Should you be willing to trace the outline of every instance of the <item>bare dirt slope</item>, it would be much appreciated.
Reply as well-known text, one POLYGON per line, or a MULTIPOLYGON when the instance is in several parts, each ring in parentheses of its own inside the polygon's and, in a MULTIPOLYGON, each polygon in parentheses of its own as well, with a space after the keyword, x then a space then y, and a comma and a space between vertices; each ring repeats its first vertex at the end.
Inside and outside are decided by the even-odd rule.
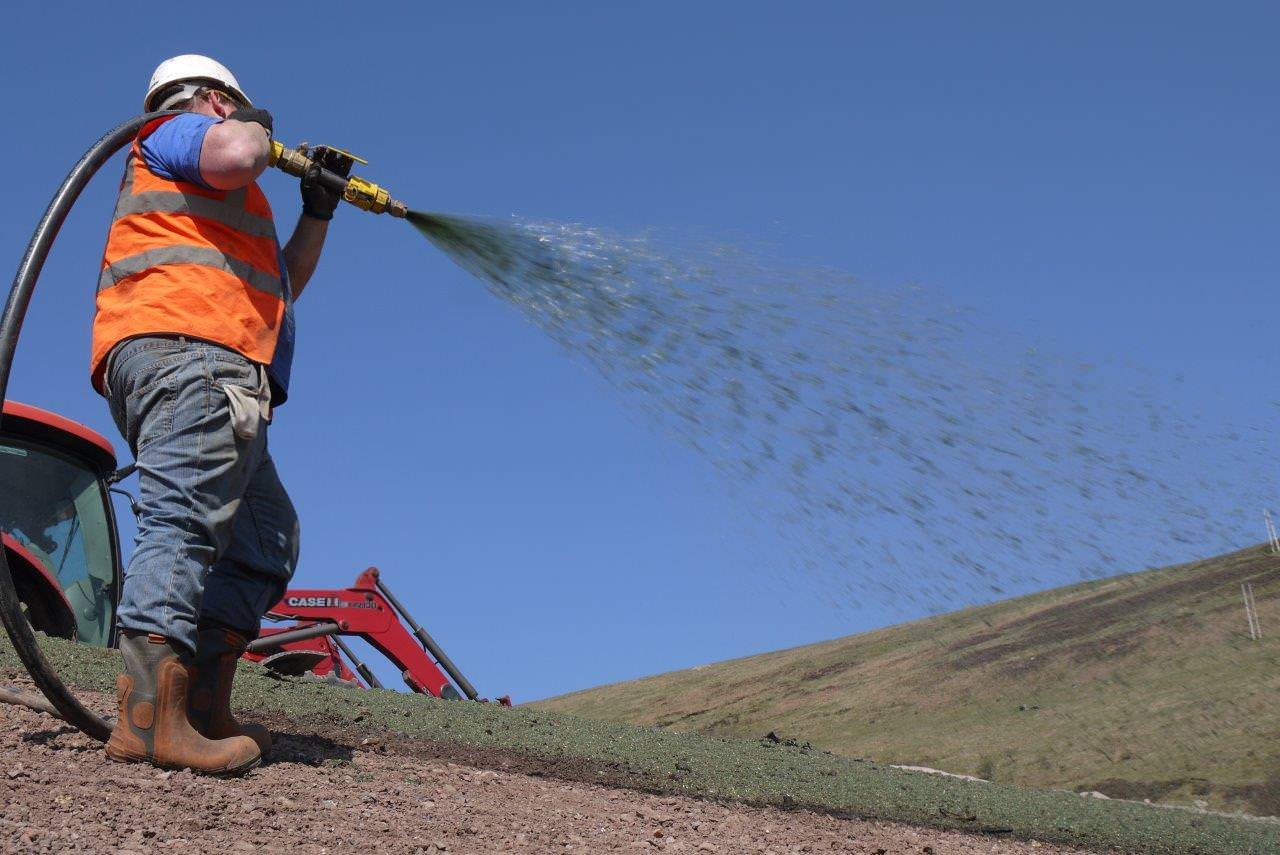
MULTIPOLYGON (((720 804, 684 797, 662 797, 588 784, 564 782, 508 771, 477 768, 428 757, 399 754, 380 746, 352 750, 323 739, 279 734, 273 761, 240 780, 218 780, 107 761, 100 745, 51 718, 0 703, 0 734, 6 762, 0 780, 0 847, 7 852, 170 852, 193 846, 209 852, 499 852, 668 852, 1057 853, 1086 851, 959 832, 944 832, 891 823, 838 819, 808 812, 720 804)), ((105 713, 111 700, 100 692, 85 698, 105 713)))

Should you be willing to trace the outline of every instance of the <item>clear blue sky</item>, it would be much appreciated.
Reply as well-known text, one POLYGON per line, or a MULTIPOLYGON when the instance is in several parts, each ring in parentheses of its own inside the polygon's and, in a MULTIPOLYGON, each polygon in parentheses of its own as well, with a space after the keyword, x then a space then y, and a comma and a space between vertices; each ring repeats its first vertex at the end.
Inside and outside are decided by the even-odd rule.
MULTIPOLYGON (((152 67, 170 54, 203 51, 229 64, 252 97, 275 114, 278 138, 342 145, 372 160, 365 172, 419 208, 584 221, 628 230, 656 226, 776 240, 787 255, 844 269, 873 284, 925 283, 1001 330, 1054 343, 1084 361, 1115 359, 1186 379, 1192 403, 1250 424, 1274 425, 1280 184, 1277 168, 1280 7, 1266 3, 663 3, 377 4, 374 11, 307 6, 283 20, 260 4, 83 6, 23 5, 10 10, 0 41, 6 78, 6 204, 0 216, 0 249, 12 267, 64 170, 103 132, 136 111, 152 67)), ((299 306, 300 339, 292 399, 272 427, 272 449, 304 521, 300 585, 341 585, 374 563, 484 692, 527 700, 591 685, 845 634, 917 616, 907 605, 851 614, 830 608, 822 592, 798 580, 789 593, 758 569, 759 525, 708 464, 627 411, 616 392, 398 222, 340 210, 320 270, 299 306)), ((119 440, 86 375, 94 283, 119 167, 109 166, 71 216, 46 270, 21 344, 11 396, 76 418, 119 440)), ((274 172, 263 179, 286 234, 297 209, 296 182, 274 172)))

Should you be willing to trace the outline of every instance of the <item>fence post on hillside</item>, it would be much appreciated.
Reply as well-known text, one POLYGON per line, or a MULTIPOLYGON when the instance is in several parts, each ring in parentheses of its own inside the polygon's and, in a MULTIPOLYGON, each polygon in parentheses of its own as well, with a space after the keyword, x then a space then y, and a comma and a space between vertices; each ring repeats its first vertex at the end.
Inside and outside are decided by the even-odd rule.
POLYGON ((1264 517, 1268 538, 1272 553, 1280 553, 1280 536, 1278 536, 1276 527, 1269 509, 1264 508, 1264 517))
POLYGON ((1241 587, 1244 603, 1249 632, 1251 640, 1261 640, 1261 633, 1256 611, 1256 604, 1251 583, 1242 583, 1241 587))

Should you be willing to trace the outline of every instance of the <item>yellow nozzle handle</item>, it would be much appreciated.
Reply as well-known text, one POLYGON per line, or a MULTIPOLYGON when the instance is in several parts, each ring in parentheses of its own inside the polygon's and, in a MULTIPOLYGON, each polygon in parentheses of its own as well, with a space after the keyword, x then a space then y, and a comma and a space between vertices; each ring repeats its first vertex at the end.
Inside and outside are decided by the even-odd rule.
MULTIPOLYGON (((392 198, 387 190, 379 185, 357 176, 342 176, 321 166, 318 178, 321 182, 342 196, 345 201, 361 209, 375 213, 387 213, 395 217, 406 217, 408 210, 404 203, 392 198)), ((306 155, 306 144, 295 148, 289 148, 273 138, 268 164, 296 177, 303 177, 316 162, 306 155)), ((353 160, 366 162, 351 155, 353 160)))

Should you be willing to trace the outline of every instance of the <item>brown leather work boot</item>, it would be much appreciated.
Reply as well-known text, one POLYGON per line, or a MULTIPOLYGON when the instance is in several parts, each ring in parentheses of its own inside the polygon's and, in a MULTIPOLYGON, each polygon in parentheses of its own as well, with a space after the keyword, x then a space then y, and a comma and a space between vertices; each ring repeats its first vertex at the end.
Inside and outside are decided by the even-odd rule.
POLYGON ((187 666, 180 660, 177 646, 161 635, 124 631, 120 640, 125 672, 118 677, 119 718, 106 747, 107 757, 124 762, 147 762, 162 768, 187 768, 200 773, 224 776, 243 774, 259 764, 262 755, 253 739, 241 736, 224 739, 207 739, 196 732, 186 716, 190 677, 187 666))
POLYGON ((264 757, 270 752, 271 739, 267 729, 257 724, 237 721, 230 708, 230 698, 237 663, 249 640, 243 635, 222 625, 201 623, 198 629, 197 649, 192 668, 192 690, 189 697, 188 714, 191 723, 200 734, 211 739, 219 739, 243 735, 253 739, 264 757))

